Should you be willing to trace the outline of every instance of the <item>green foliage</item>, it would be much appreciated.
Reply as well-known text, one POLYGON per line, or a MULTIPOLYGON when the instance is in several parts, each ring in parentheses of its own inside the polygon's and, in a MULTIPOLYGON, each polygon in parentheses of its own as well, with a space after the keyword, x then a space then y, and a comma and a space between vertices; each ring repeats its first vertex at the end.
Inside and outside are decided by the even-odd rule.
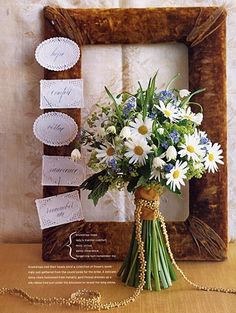
POLYGON ((204 172, 205 171, 204 166, 200 165, 198 166, 194 165, 192 161, 191 160, 188 164, 188 170, 186 175, 187 179, 188 180, 189 180, 194 177, 198 179, 200 179, 202 176, 204 172))

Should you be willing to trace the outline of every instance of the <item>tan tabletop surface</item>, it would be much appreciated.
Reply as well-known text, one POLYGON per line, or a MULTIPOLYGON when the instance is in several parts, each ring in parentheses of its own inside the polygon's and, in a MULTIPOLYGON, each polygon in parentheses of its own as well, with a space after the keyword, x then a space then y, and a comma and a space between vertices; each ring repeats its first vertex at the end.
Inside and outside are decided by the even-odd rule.
MULTIPOLYGON (((0 247, 0 283, 1 287, 13 287, 22 288, 32 295, 46 297, 60 296, 67 297, 77 289, 82 288, 98 290, 102 293, 102 301, 115 300, 130 296, 133 290, 132 288, 124 286, 119 280, 114 273, 110 274, 110 281, 115 282, 112 284, 86 284, 81 284, 81 275, 88 275, 83 273, 76 276, 71 277, 72 284, 55 284, 55 282, 61 281, 69 281, 70 270, 73 266, 77 270, 82 270, 91 269, 95 264, 96 268, 107 266, 111 272, 115 272, 121 264, 117 262, 105 262, 101 263, 95 262, 43 262, 41 259, 41 244, 2 244, 0 247), (57 266, 58 268, 54 275, 61 275, 53 278, 46 275, 46 278, 38 277, 38 281, 54 282, 53 284, 29 284, 29 281, 33 282, 37 281, 33 277, 42 275, 40 271, 48 269, 54 271, 57 266)), ((236 313, 236 295, 211 292, 206 292, 194 290, 178 275, 178 279, 171 288, 160 292, 152 292, 144 291, 138 299, 133 303, 121 308, 112 310, 112 312, 137 312, 185 313, 236 313)), ((232 288, 236 288, 236 244, 230 244, 229 249, 228 260, 221 262, 178 262, 181 267, 191 279, 201 284, 232 288)), ((73 308, 57 306, 49 306, 32 305, 19 298, 10 296, 0 296, 0 313, 63 312, 79 312, 78 308, 73 308)), ((89 275, 96 275, 94 269, 89 275)))

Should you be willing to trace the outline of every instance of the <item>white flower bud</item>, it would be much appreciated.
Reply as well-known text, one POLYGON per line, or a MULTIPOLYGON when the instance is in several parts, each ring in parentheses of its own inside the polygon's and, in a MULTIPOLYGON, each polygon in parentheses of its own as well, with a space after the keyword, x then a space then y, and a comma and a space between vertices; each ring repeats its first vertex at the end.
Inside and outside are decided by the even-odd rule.
POLYGON ((203 118, 203 114, 201 113, 197 113, 192 119, 192 121, 198 125, 201 125, 203 118))
POLYGON ((115 126, 109 126, 106 130, 107 133, 110 134, 116 134, 116 130, 115 126))
POLYGON ((154 151, 157 147, 155 144, 152 144, 151 147, 154 151))
POLYGON ((171 160, 175 160, 177 156, 177 152, 175 147, 173 146, 169 146, 166 152, 166 157, 168 162, 171 160))
POLYGON ((163 135, 164 131, 164 128, 158 128, 157 131, 160 135, 163 135))
POLYGON ((131 137, 131 132, 129 127, 127 126, 123 127, 123 128, 120 133, 120 137, 123 139, 127 139, 127 138, 131 137))
POLYGON ((164 160, 159 157, 155 157, 153 160, 153 167, 156 168, 161 168, 166 164, 164 160))
POLYGON ((103 138, 106 134, 105 129, 101 127, 100 126, 97 130, 97 135, 99 138, 103 138))
POLYGON ((78 163, 79 162, 81 158, 81 154, 79 150, 78 149, 74 149, 71 153, 71 158, 74 162, 78 163))
POLYGON ((179 89, 179 94, 181 98, 187 97, 191 92, 189 90, 185 89, 181 89, 180 91, 179 89))

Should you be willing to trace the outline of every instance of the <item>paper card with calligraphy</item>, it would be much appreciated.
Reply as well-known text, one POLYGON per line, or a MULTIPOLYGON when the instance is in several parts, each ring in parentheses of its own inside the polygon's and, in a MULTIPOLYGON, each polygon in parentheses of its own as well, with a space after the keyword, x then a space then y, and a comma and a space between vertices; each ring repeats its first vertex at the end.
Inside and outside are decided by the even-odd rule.
POLYGON ((69 108, 84 108, 83 93, 83 79, 64 79, 62 80, 40 80, 40 109, 69 108))
POLYGON ((35 120, 33 127, 33 131, 35 136, 43 143, 50 146, 60 146, 69 145, 75 138, 78 132, 78 127, 76 123, 73 118, 68 115, 64 113, 58 112, 49 112, 41 115, 35 120))
POLYGON ((39 44, 35 52, 35 57, 38 63, 43 67, 50 70, 55 71, 63 71, 72 68, 76 64, 80 57, 80 50, 78 45, 73 41, 68 38, 62 37, 54 37, 46 40, 39 44))
POLYGON ((84 179, 85 175, 84 168, 82 164, 74 162, 70 157, 60 156, 48 156, 44 155, 42 165, 42 185, 51 186, 80 186, 84 179))
POLYGON ((83 220, 83 216, 81 204, 78 191, 77 190, 72 192, 61 194, 54 196, 41 199, 36 199, 35 201, 39 217, 41 229, 44 229, 72 222, 77 221, 83 220))

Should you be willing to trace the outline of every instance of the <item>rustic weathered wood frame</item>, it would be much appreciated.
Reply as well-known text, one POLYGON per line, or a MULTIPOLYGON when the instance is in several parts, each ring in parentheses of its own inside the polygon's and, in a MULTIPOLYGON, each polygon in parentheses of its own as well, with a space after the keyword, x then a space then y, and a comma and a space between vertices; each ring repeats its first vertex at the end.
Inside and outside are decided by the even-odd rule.
MULTIPOLYGON (((65 36, 77 41, 80 45, 101 44, 145 44, 171 42, 180 42, 188 45, 189 67, 189 90, 195 90, 202 87, 206 88, 206 92, 197 95, 194 100, 201 103, 204 109, 204 117, 203 128, 208 132, 211 139, 220 143, 224 151, 224 157, 225 163, 216 174, 207 174, 200 180, 190 180, 190 215, 198 217, 217 232, 227 246, 227 171, 226 92, 226 31, 225 20, 219 28, 197 45, 192 47, 186 39, 189 33, 193 28, 200 12, 203 21, 213 14, 217 8, 212 7, 196 8, 109 9, 59 9, 59 15, 53 13, 52 8, 46 6, 44 13, 46 23, 45 32, 46 38, 57 36, 65 36)), ((73 232, 96 232, 108 240, 103 249, 103 254, 116 254, 115 260, 122 260, 127 252, 129 239, 131 234, 132 222, 76 222, 43 230, 43 260, 72 260, 69 256, 67 244, 69 235, 73 232)), ((199 250, 188 228, 188 219, 184 222, 167 222, 171 245, 176 259, 181 260, 215 260, 204 248, 199 250)), ((81 59, 72 69, 62 72, 45 71, 45 79, 81 78, 81 59)), ((75 143, 71 143, 69 146, 59 147, 44 146, 44 154, 49 155, 69 155, 75 143)), ((44 186, 44 197, 50 196, 74 190, 77 188, 44 186)), ((76 109, 59 110, 68 114, 80 125, 80 110, 76 109)), ((221 252, 221 257, 217 259, 223 260, 226 256, 226 246, 221 252)))

